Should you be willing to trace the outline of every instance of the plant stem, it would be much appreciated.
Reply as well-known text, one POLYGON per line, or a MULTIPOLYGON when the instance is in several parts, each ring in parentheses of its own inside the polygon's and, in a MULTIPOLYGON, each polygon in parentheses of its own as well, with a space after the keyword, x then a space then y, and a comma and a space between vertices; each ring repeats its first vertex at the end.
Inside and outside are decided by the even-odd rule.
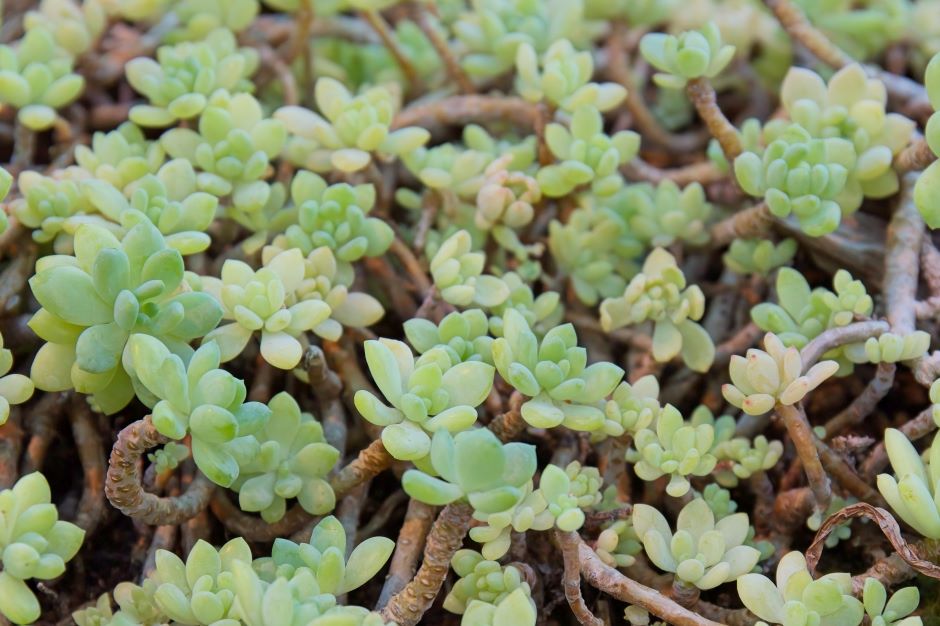
POLYGON ((741 238, 754 238, 766 236, 773 227, 775 220, 766 203, 762 202, 752 207, 738 212, 713 225, 710 230, 710 242, 712 246, 718 248, 726 246, 736 239, 741 238))
POLYGON ((919 273, 921 244, 924 238, 924 221, 913 201, 913 188, 917 178, 917 173, 908 173, 903 176, 901 183, 901 191, 896 208, 888 225, 886 243, 884 284, 882 289, 887 311, 887 319, 891 326, 892 332, 902 335, 908 335, 916 329, 916 316, 915 305, 919 273))
POLYGON ((738 131, 721 110, 717 103, 717 97, 714 89, 707 78, 699 77, 689 81, 685 91, 712 135, 719 143, 729 164, 742 152, 741 140, 738 131))
POLYGON ((459 92, 463 94, 471 94, 476 91, 475 87, 469 76, 465 73, 448 42, 442 38, 426 7, 420 2, 414 2, 411 7, 415 22, 431 43, 444 65, 447 74, 451 81, 457 84, 459 92))
POLYGON ((526 429, 527 424, 521 415, 521 405, 525 399, 523 395, 517 391, 514 391, 509 400, 509 410, 498 416, 490 423, 489 428, 501 441, 505 443, 513 440, 526 429))
POLYGON ((519 131, 533 129, 538 115, 538 106, 517 97, 504 97, 485 95, 462 95, 448 97, 412 105, 397 113, 392 125, 393 130, 416 125, 426 127, 434 125, 444 126, 461 125, 478 122, 493 121, 502 121, 519 127, 519 131))
POLYGON ((816 57, 824 63, 838 69, 853 63, 853 59, 832 42, 809 22, 801 8, 792 3, 791 0, 765 0, 766 5, 791 37, 805 47, 816 57))
POLYGON ((143 490, 139 465, 143 452, 170 441, 153 427, 150 416, 129 424, 118 435, 110 456, 105 489, 105 493, 111 504, 130 517, 147 524, 160 526, 180 523, 192 517, 207 506, 215 487, 205 476, 199 473, 183 494, 177 497, 159 497, 143 490))
POLYGON ((866 321, 853 323, 846 326, 832 328, 823 332, 808 343, 801 350, 801 357, 803 365, 803 373, 807 372, 824 354, 833 349, 846 344, 864 341, 871 337, 877 337, 889 330, 889 324, 883 321, 866 321))
POLYGON ((924 138, 918 138, 908 146, 894 158, 894 168, 900 173, 923 170, 935 161, 937 157, 930 148, 924 138))
MULTIPOLYGON (((906 421, 898 429, 912 442, 922 438, 936 430, 937 426, 933 419, 933 409, 930 405, 915 417, 906 421)), ((865 480, 870 481, 874 479, 876 475, 888 466, 888 458, 883 439, 870 452, 861 467, 861 473, 865 480)))
POLYGON ((338 472, 330 479, 330 483, 338 499, 347 494, 354 488, 377 475, 390 467, 394 461, 393 457, 388 453, 380 439, 376 439, 365 448, 360 451, 357 457, 338 472))
POLYGON ((825 423, 825 437, 829 439, 846 428, 860 423, 873 411, 876 406, 888 393, 891 389, 895 378, 896 368, 895 363, 878 363, 875 375, 869 382, 861 394, 854 399, 848 407, 825 423))
POLYGON ((389 567, 389 572, 376 605, 376 611, 384 608, 392 597, 400 592, 415 575, 418 559, 423 549, 434 518, 436 508, 412 498, 409 501, 404 520, 397 539, 395 549, 389 567))
POLYGON ((581 573, 577 541, 566 540, 561 536, 567 534, 557 529, 555 535, 561 547, 564 565, 563 582, 565 596, 572 611, 580 623, 585 626, 604 626, 604 621, 596 617, 586 605, 581 592, 581 573))
POLYGON ((675 626, 725 626, 686 609, 666 596, 627 577, 604 563, 591 548, 587 546, 577 534, 573 533, 559 533, 559 541, 563 543, 569 542, 574 544, 577 548, 581 571, 588 583, 600 590, 613 596, 621 601, 642 606, 652 614, 675 626))
POLYGON ((71 423, 73 434, 84 476, 83 490, 78 506, 75 523, 86 531, 86 536, 92 534, 104 516, 105 459, 105 447, 94 416, 84 397, 75 395, 72 402, 72 410, 68 413, 71 423))
POLYGON ((669 180, 680 186, 684 186, 694 183, 707 184, 724 180, 728 178, 728 174, 723 172, 711 161, 702 161, 673 168, 662 169, 650 164, 640 158, 636 158, 622 166, 622 172, 630 179, 642 180, 653 183, 659 183, 665 180, 669 180))
POLYGON ((421 81, 415 68, 400 46, 384 17, 378 11, 370 10, 363 10, 358 13, 373 29, 401 69, 412 90, 417 92, 421 90, 421 81))
POLYGON ((451 559, 462 544, 464 538, 470 527, 473 511, 469 504, 462 502, 455 502, 445 507, 431 527, 423 552, 423 561, 415 576, 401 591, 390 598, 382 613, 384 620, 396 622, 400 626, 413 626, 417 625, 438 594, 448 573, 451 559))
POLYGON ((832 497, 830 480, 822 464, 814 442, 816 438, 807 419, 801 403, 794 405, 777 405, 776 412, 782 419, 787 429, 788 434, 794 445, 816 501, 816 510, 820 512, 826 512, 832 497))

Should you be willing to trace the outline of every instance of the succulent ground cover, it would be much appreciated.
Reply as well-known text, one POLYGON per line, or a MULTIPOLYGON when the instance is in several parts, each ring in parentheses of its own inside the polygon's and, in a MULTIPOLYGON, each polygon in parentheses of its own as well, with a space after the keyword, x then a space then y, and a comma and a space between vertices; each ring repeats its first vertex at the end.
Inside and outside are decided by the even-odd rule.
POLYGON ((0 37, 0 623, 93 626, 553 626, 614 624, 700 626, 915 626, 940 624, 940 252, 933 234, 940 217, 940 1, 924 0, 4 0, 0 37))

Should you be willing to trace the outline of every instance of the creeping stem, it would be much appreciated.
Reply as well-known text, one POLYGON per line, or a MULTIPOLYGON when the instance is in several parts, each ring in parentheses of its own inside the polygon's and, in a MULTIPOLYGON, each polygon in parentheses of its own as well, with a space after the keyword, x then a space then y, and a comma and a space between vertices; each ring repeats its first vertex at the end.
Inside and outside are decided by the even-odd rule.
POLYGON ((808 421, 801 404, 793 405, 787 405, 778 404, 775 410, 784 422, 788 434, 794 445, 808 479, 809 484, 815 498, 817 511, 824 512, 830 503, 832 494, 830 481, 817 452, 815 442, 816 438, 808 421))

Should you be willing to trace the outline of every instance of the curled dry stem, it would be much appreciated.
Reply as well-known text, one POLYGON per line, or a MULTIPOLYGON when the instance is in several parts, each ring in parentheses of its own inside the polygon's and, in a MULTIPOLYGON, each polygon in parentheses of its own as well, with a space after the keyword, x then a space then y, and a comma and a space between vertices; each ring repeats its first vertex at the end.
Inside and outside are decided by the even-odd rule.
POLYGON ((893 516, 887 510, 864 503, 856 503, 842 509, 825 520, 817 532, 813 542, 806 551, 806 560, 810 573, 814 573, 825 545, 825 540, 832 531, 847 520, 859 517, 864 517, 872 520, 877 524, 898 555, 912 568, 923 575, 940 580, 940 566, 920 556, 902 537, 899 525, 893 516))
POLYGON ((718 141, 729 163, 733 163, 734 159, 743 151, 738 131, 721 110, 717 103, 717 96, 713 87, 707 78, 699 77, 689 81, 685 91, 713 137, 718 141))
POLYGON ((401 626, 413 626, 417 625, 438 594, 448 573, 452 557, 460 547, 472 521, 472 509, 468 503, 456 502, 445 507, 431 527, 423 553, 423 561, 414 578, 398 593, 391 597, 382 611, 383 620, 396 622, 401 626))
POLYGON ((119 433, 111 453, 104 491, 111 504, 133 519, 147 524, 160 526, 180 523, 192 517, 207 506, 216 486, 199 472, 183 495, 175 497, 160 497, 144 491, 141 482, 140 460, 145 451, 170 441, 154 428, 148 414, 142 419, 130 424, 119 433))
POLYGON ((832 495, 830 479, 822 464, 814 442, 816 438, 808 421, 801 403, 794 405, 777 405, 776 412, 784 422, 787 432, 795 447, 805 472, 816 502, 816 509, 823 512, 828 508, 832 495))
POLYGON ((577 548, 582 576, 594 587, 622 601, 642 606, 652 614, 675 626, 724 626, 719 623, 703 617, 683 607, 668 597, 625 576, 617 570, 605 564, 590 547, 586 545, 576 533, 559 533, 559 540, 562 544, 573 543, 577 548))

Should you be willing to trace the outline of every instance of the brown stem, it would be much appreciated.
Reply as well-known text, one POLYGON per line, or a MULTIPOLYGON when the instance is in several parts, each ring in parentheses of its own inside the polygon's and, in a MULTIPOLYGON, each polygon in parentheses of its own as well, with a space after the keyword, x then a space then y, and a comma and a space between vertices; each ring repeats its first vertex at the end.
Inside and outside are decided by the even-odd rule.
POLYGON ((879 506, 887 506, 880 494, 856 473, 846 462, 843 458, 818 438, 814 438, 816 450, 824 467, 843 488, 857 498, 879 506))
POLYGON ((710 242, 712 246, 717 248, 726 246, 736 239, 741 238, 755 238, 768 236, 775 222, 774 217, 765 203, 762 202, 754 206, 736 213, 713 225, 710 230, 710 242))
POLYGON ((361 450, 356 458, 344 467, 331 478, 330 483, 338 499, 350 492, 354 488, 377 475, 392 466, 394 459, 386 450, 381 440, 377 439, 371 442, 367 448, 361 450))
POLYGON ((816 509, 822 513, 828 508, 831 498, 831 486, 829 478, 821 462, 814 442, 816 438, 803 410, 802 404, 786 405, 778 404, 776 408, 777 413, 783 420, 789 436, 795 447, 805 472, 816 502, 816 509))
POLYGON ((462 94, 471 94, 476 91, 475 86, 461 66, 448 42, 442 38, 423 2, 414 2, 411 7, 411 12, 417 25, 431 43, 444 65, 448 77, 455 83, 462 94))
POLYGON ((726 626, 753 626, 758 623, 759 619, 746 609, 730 609, 712 604, 706 601, 699 599, 691 608, 709 619, 715 620, 726 626))
POLYGON ((41 470, 50 447, 58 435, 58 424, 67 395, 59 393, 47 393, 41 397, 39 401, 32 410, 28 428, 31 435, 26 450, 22 465, 22 474, 41 470))
POLYGON ((708 79, 703 76, 689 81, 686 87, 686 92, 698 113, 705 123, 713 137, 718 140, 728 162, 733 163, 735 159, 742 151, 741 139, 736 128, 727 118, 721 110, 717 103, 717 96, 714 89, 708 79))
POLYGON ((920 252, 924 231, 924 221, 913 201, 913 188, 917 178, 917 173, 907 173, 902 179, 901 191, 897 205, 887 229, 884 284, 882 289, 887 308, 887 318, 893 332, 903 335, 909 334, 915 330, 916 314, 914 305, 916 298, 920 260, 920 252))
MULTIPOLYGON (((896 552, 877 561, 863 573, 852 578, 853 593, 858 596, 862 591, 866 579, 875 578, 889 588, 893 587, 916 576, 917 572, 902 558, 896 552)), ((940 560, 940 540, 928 539, 923 539, 909 545, 921 559, 935 562, 940 560)))
POLYGON ((894 168, 901 174, 912 171, 916 171, 923 170, 938 158, 932 151, 924 138, 918 138, 908 146, 894 158, 894 168))
POLYGON ((359 16, 372 27, 401 69, 411 88, 416 91, 420 91, 421 80, 414 66, 403 51, 385 19, 379 12, 372 10, 359 11, 359 16))
POLYGON ((566 540, 561 535, 567 534, 557 529, 555 535, 561 546, 564 566, 563 581, 565 596, 572 611, 580 624, 587 626, 604 626, 604 621, 596 617, 586 605, 581 592, 581 574, 578 550, 578 541, 566 540))
POLYGON ((388 523, 392 516, 396 514, 404 503, 409 500, 407 495, 402 489, 397 489, 386 497, 370 518, 357 532, 357 542, 360 542, 370 537, 377 535, 388 523))
POLYGON ((105 486, 105 494, 112 505, 134 519, 150 525, 161 525, 178 524, 192 517, 207 506, 215 487, 205 476, 199 473, 183 495, 176 497, 159 497, 143 490, 141 483, 140 461, 144 452, 170 440, 156 431, 148 414, 142 419, 132 423, 120 431, 111 453, 105 486))
POLYGON ((25 433, 20 424, 21 420, 21 407, 13 406, 7 421, 0 429, 0 490, 12 487, 19 477, 19 460, 22 450, 25 433))
POLYGON ((643 99, 642 91, 636 83, 629 67, 626 42, 627 27, 622 21, 615 21, 612 26, 611 33, 608 38, 606 47, 608 63, 606 68, 609 78, 624 87, 628 92, 624 103, 631 116, 636 127, 644 139, 648 139, 676 153, 688 153, 699 149, 706 143, 701 133, 672 134, 663 127, 647 106, 643 99))
POLYGON ((516 126, 520 131, 533 129, 538 113, 537 105, 516 97, 507 97, 483 95, 462 95, 443 98, 436 100, 414 104, 400 111, 393 121, 392 128, 397 129, 414 125, 426 127, 431 125, 448 126, 456 125, 463 126, 473 122, 500 121, 516 126))
POLYGON ((894 381, 896 367, 895 363, 880 363, 877 367, 875 376, 869 382, 863 392, 852 401, 849 406, 825 423, 825 438, 830 438, 847 428, 861 423, 874 409, 879 402, 886 396, 891 389, 894 381))
POLYGON ((729 175, 723 172, 711 161, 701 161, 678 167, 662 169, 647 162, 638 157, 627 163, 622 167, 622 171, 627 178, 633 180, 641 180, 657 184, 665 180, 671 181, 680 186, 685 186, 696 182, 705 185, 711 183, 727 180, 729 175))
POLYGON ((401 591, 390 598, 388 603, 382 611, 384 620, 396 622, 401 626, 416 626, 431 605, 438 594, 448 573, 451 559, 461 545, 471 523, 472 509, 468 503, 457 502, 449 505, 443 509, 429 532, 423 553, 423 561, 414 578, 401 591))
POLYGON ((824 63, 838 69, 855 62, 852 58, 834 44, 821 32, 810 23, 801 9, 789 0, 765 0, 765 4, 773 13, 790 36, 807 48, 810 52, 824 63))
POLYGON ((625 576, 615 569, 605 564, 592 549, 587 546, 576 533, 560 533, 559 539, 562 543, 571 542, 577 547, 582 575, 592 586, 625 602, 642 606, 652 614, 675 626, 724 626, 716 622, 705 618, 681 606, 668 597, 625 576))
POLYGON ((488 428, 504 443, 514 440, 525 430, 527 424, 521 415, 521 406, 525 399, 523 395, 517 391, 514 391, 509 400, 509 410, 493 419, 488 428))
POLYGON ((94 417, 84 397, 77 395, 73 397, 72 409, 69 413, 73 434, 84 476, 84 485, 76 516, 75 523, 86 531, 86 536, 92 534, 100 522, 104 513, 105 461, 105 448, 94 417))
POLYGON ((409 247, 397 237, 393 239, 389 251, 396 256, 417 289, 421 293, 427 293, 432 286, 425 270, 421 265, 417 258, 409 247))
POLYGON ((807 372, 825 353, 842 345, 864 341, 871 337, 877 337, 889 330, 888 322, 881 321, 864 321, 826 330, 804 346, 801 350, 801 357, 803 365, 803 373, 807 372))
POLYGON ((389 572, 376 605, 376 610, 382 610, 393 596, 399 593, 415 575, 418 560, 433 522, 436 508, 412 498, 409 502, 397 540, 395 549, 390 563, 389 572))
MULTIPOLYGON (((281 84, 283 95, 285 105, 294 105, 299 104, 298 88, 294 76, 289 67, 279 55, 268 45, 261 45, 257 47, 261 64, 268 67, 281 84)), ((306 81, 305 75, 305 90, 310 90, 310 83, 306 81)), ((307 56, 310 57, 306 52, 302 52, 307 56)))

